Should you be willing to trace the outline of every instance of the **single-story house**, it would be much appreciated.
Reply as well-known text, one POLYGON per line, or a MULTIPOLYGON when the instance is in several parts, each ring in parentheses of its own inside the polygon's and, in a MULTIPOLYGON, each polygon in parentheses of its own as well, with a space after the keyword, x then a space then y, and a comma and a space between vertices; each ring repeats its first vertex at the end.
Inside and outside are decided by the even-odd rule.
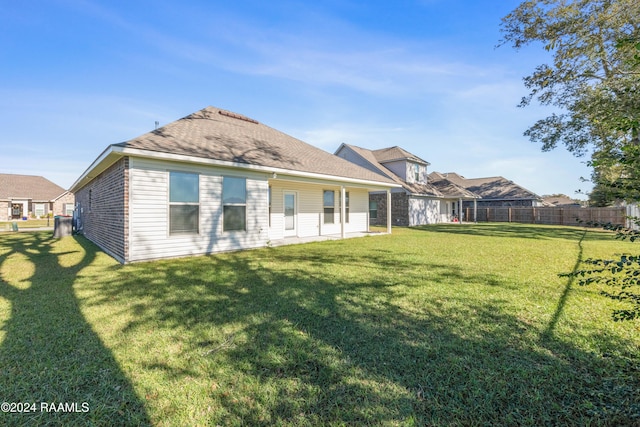
POLYGON ((53 215, 72 215, 74 208, 74 195, 56 184, 41 176, 10 174, 0 174, 0 221, 18 220, 32 218, 41 218, 53 215))
MULTIPOLYGON (((392 190, 391 209, 392 221, 394 225, 409 226, 456 221, 462 208, 461 204, 463 200, 474 201, 479 197, 472 192, 442 178, 438 178, 428 173, 427 169, 430 164, 426 161, 402 148, 397 146, 375 150, 371 150, 343 143, 334 154, 360 166, 391 179, 401 186, 392 190)), ((370 220, 372 225, 386 222, 387 201, 386 194, 373 190, 370 194, 370 220)))
MULTIPOLYGON (((318 236, 347 237, 347 233, 360 233, 369 231, 369 191, 383 192, 390 200, 392 188, 401 187, 394 180, 354 164, 240 114, 213 107, 209 107, 133 139, 107 147, 71 187, 77 202, 76 229, 122 263, 260 247, 271 244, 293 242, 295 238, 318 236)), ((391 233, 391 222, 387 221, 387 231, 391 233)))
POLYGON ((568 196, 561 194, 556 195, 542 196, 543 206, 556 207, 581 207, 582 205, 579 200, 572 199, 568 196))
MULTIPOLYGON (((480 198, 477 203, 477 208, 490 207, 532 207, 543 206, 542 198, 533 192, 501 176, 469 179, 456 173, 451 173, 440 174, 453 183, 479 196, 480 198)), ((471 207, 471 203, 466 202, 462 205, 464 209, 471 207)))

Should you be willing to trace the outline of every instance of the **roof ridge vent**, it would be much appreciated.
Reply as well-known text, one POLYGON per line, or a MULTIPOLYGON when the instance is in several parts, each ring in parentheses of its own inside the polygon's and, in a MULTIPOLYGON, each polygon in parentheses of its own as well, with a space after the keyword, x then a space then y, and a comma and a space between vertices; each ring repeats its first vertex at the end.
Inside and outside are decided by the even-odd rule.
POLYGON ((256 124, 259 124, 259 122, 246 116, 236 113, 224 110, 218 110, 219 114, 228 117, 236 119, 245 121, 256 124))

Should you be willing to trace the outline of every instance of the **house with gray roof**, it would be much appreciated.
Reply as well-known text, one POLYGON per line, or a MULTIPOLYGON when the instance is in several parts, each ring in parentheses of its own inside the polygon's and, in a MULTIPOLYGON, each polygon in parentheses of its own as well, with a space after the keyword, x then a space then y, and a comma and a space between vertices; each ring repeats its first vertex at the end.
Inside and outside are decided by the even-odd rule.
MULTIPOLYGON (((369 231, 369 192, 381 192, 391 199, 391 190, 402 186, 394 179, 331 154, 243 115, 213 107, 209 107, 131 140, 108 146, 70 188, 77 200, 77 229, 121 263, 236 250, 297 241, 318 236, 341 238, 369 231)), ((387 221, 387 231, 391 233, 391 222, 387 221)))
POLYGON ((72 194, 60 186, 41 176, 13 174, 0 174, 0 221, 21 220, 31 218, 41 218, 56 215, 72 215, 74 208, 74 198, 72 194))
MULTIPOLYGON (((392 223, 396 225, 409 226, 446 222, 457 220, 457 213, 462 211, 462 202, 465 200, 473 202, 478 198, 476 194, 447 180, 443 177, 428 173, 427 168, 430 163, 398 146, 375 150, 371 150, 343 143, 334 154, 338 156, 390 179, 397 183, 399 187, 392 189, 391 206, 392 223)), ((370 194, 370 220, 372 225, 383 224, 388 220, 386 213, 388 208, 386 194, 373 190, 370 194)))
MULTIPOLYGON (((480 196, 481 198, 478 202, 478 207, 530 207, 543 206, 543 201, 541 197, 529 190, 519 185, 512 181, 500 176, 494 177, 474 178, 470 179, 455 173, 450 172, 442 175, 452 182, 459 186, 480 196)), ((468 202, 464 207, 469 207, 468 202)))

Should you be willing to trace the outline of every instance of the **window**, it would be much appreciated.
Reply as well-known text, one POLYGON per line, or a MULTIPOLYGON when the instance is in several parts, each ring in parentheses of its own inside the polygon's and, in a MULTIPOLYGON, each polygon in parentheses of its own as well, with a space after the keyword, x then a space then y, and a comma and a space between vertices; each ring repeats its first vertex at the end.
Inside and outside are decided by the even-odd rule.
POLYGON ((41 217, 45 216, 45 205, 43 204, 35 204, 34 207, 34 213, 36 217, 41 217))
POLYGON ((169 205, 169 234, 197 234, 199 231, 199 175, 194 173, 170 172, 169 205))
POLYGON ((420 167, 418 164, 414 164, 414 174, 415 182, 420 182, 420 167))
POLYGON ((369 213, 370 219, 377 219, 378 215, 378 203, 375 201, 370 201, 369 204, 369 213))
POLYGON ((324 224, 333 224, 335 221, 334 217, 335 197, 335 192, 331 190, 324 190, 323 198, 324 214, 324 224))
POLYGON ((246 178, 228 177, 223 177, 223 231, 246 231, 246 178))
POLYGON ((346 202, 345 207, 345 223, 349 223, 349 192, 345 192, 345 198, 346 202))
POLYGON ((65 215, 72 216, 74 213, 74 204, 72 203, 68 203, 64 204, 64 209, 65 215))

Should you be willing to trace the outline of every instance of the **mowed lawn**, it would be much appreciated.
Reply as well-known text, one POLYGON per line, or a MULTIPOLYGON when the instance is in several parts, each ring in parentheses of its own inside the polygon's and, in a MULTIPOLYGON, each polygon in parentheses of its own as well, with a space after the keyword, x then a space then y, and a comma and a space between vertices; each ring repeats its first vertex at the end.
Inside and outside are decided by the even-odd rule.
POLYGON ((501 224, 465 224, 393 229, 393 234, 121 266, 81 236, 52 240, 50 232, 0 234, 0 402, 37 403, 35 413, 0 413, 0 425, 146 425, 169 426, 242 425, 439 425, 446 426, 505 425, 640 425, 640 322, 612 322, 611 313, 620 304, 598 295, 598 287, 582 287, 558 273, 572 272, 580 259, 640 252, 640 244, 616 241, 607 233, 576 228, 501 224), (42 402, 75 404, 63 410, 42 410, 42 402))

